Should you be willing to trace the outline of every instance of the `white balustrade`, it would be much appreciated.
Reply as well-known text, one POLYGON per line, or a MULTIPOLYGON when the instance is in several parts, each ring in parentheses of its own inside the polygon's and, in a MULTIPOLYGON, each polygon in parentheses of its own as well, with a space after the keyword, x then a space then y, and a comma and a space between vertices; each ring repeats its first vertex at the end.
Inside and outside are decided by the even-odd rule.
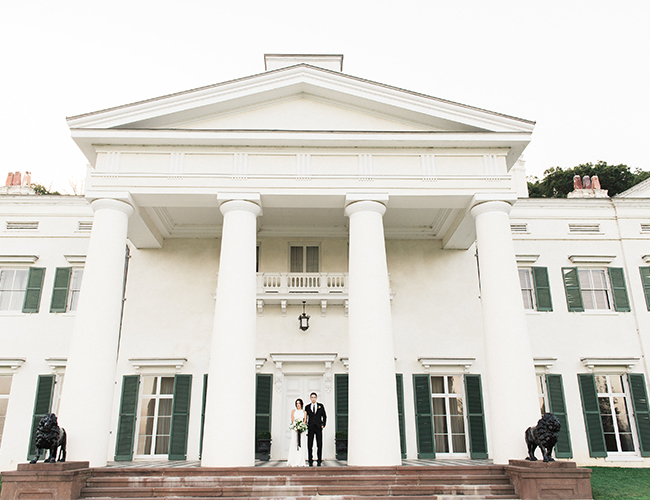
POLYGON ((336 294, 347 293, 347 289, 348 273, 257 273, 257 294, 293 294, 302 293, 325 294, 336 294))

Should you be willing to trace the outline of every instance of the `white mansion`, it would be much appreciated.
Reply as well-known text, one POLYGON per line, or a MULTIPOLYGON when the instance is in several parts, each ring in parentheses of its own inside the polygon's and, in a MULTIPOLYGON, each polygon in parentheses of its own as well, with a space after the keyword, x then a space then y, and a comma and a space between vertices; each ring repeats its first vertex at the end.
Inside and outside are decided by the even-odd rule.
POLYGON ((53 410, 68 433, 68 460, 90 460, 92 467, 123 460, 200 460, 203 466, 254 465, 257 433, 268 431, 272 435, 271 461, 287 458, 290 412, 296 399, 317 392, 330 417, 324 432, 324 458, 335 458, 335 432, 348 433, 348 465, 396 465, 404 458, 490 458, 497 464, 526 456, 524 430, 539 420, 541 411, 553 411, 564 424, 555 455, 583 464, 650 465, 650 421, 648 399, 650 336, 650 180, 612 198, 528 199, 521 155, 532 137, 533 122, 342 74, 342 55, 266 55, 264 73, 67 119, 73 138, 89 161, 85 197, 31 195, 9 186, 0 191, 0 470, 13 469, 28 458, 34 427, 42 415, 53 410), (310 319, 306 331, 298 327, 303 308, 310 319))

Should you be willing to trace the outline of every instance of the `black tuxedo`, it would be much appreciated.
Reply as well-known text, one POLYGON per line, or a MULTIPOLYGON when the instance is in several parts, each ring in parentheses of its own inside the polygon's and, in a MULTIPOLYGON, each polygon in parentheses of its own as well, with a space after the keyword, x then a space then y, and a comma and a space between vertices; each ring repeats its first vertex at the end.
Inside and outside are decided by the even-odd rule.
POLYGON ((312 452, 314 436, 316 437, 317 447, 317 461, 319 465, 322 463, 322 429, 325 427, 327 418, 326 412, 323 404, 316 402, 316 412, 312 412, 312 405, 311 402, 305 406, 305 410, 308 416, 308 461, 310 465, 313 463, 312 452))

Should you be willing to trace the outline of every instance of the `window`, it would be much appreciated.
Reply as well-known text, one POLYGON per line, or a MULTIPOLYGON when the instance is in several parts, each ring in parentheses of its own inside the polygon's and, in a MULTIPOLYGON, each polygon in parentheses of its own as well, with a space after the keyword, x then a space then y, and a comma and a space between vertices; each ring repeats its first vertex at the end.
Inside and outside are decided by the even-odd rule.
POLYGON ((531 268, 520 268, 518 269, 524 309, 528 310, 547 311, 553 311, 552 305, 548 275, 548 270, 544 267, 533 267, 531 268))
POLYGON ((72 275, 70 283, 68 302, 68 311, 76 311, 78 303, 81 284, 83 276, 83 269, 73 269, 72 275))
POLYGON ((319 273, 319 246, 292 246, 290 248, 290 273, 319 273))
POLYGON ((2 441, 3 431, 7 410, 10 391, 12 379, 12 375, 0 375, 0 444, 2 441))
POLYGON ((568 310, 573 313, 587 310, 594 311, 602 311, 615 310, 621 312, 629 312, 631 309, 626 287, 625 276, 622 268, 574 268, 562 268, 568 310))
POLYGON ((26 292, 28 275, 29 269, 5 269, 0 271, 0 311, 22 311, 26 292))
POLYGON ((647 310, 650 311, 650 267, 639 267, 640 271, 643 288, 646 302, 647 310))
POLYGON ((595 380, 598 397, 598 402, 607 453, 615 453, 634 452, 635 448, 630 418, 630 406, 628 402, 625 377, 621 375, 596 375, 595 380))
POLYGON ((530 269, 519 269, 519 276, 521 288, 524 307, 527 310, 535 310, 534 290, 531 271, 530 269))
POLYGON ((608 278, 605 269, 579 269, 578 274, 582 298, 585 310, 608 310, 612 309, 612 304, 608 278))
POLYGON ((443 376, 432 376, 431 381, 434 435, 436 453, 461 454, 467 454, 462 378, 460 375, 445 375, 443 376))
POLYGON ((138 432, 137 455, 143 456, 162 455, 167 455, 169 451, 171 428, 174 380, 174 376, 142 376, 141 391, 138 432))

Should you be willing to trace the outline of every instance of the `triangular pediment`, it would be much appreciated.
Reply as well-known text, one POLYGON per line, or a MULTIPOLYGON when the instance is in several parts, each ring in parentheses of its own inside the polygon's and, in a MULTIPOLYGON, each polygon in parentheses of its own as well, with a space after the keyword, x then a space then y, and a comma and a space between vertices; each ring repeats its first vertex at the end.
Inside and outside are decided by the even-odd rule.
POLYGON ((530 132, 534 124, 528 121, 369 81, 321 68, 301 64, 240 79, 110 109, 68 118, 69 126, 74 129, 259 130, 423 131, 462 132, 530 132))
POLYGON ((616 198, 628 198, 632 199, 639 198, 650 198, 650 179, 646 179, 646 180, 634 186, 623 192, 616 195, 616 198))

